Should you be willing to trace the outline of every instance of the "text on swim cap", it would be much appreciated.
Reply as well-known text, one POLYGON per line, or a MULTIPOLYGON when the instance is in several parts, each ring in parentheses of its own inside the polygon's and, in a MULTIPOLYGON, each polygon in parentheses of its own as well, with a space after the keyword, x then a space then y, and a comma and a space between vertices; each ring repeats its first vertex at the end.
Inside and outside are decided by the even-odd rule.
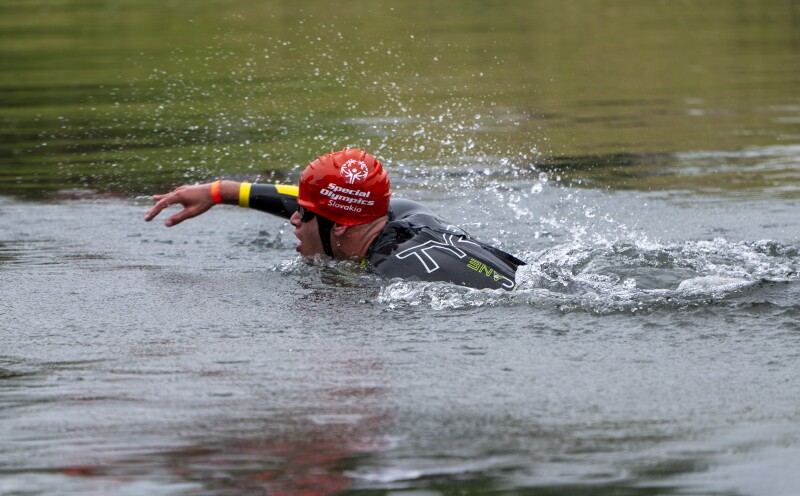
POLYGON ((357 213, 361 213, 362 212, 362 208, 350 205, 344 205, 337 203, 334 199, 330 199, 328 203, 328 206, 334 207, 340 209, 357 213))
POLYGON ((371 192, 366 192, 359 190, 353 190, 340 187, 332 183, 330 183, 327 188, 321 190, 320 194, 331 199, 329 205, 341 208, 343 207, 335 203, 337 201, 342 201, 351 204, 370 206, 374 205, 374 200, 367 200, 371 192), (347 195, 354 195, 358 197, 349 196, 347 195))
POLYGON ((372 192, 367 191, 357 190, 350 189, 341 187, 333 183, 329 183, 328 188, 329 189, 336 192, 341 193, 368 198, 372 192))

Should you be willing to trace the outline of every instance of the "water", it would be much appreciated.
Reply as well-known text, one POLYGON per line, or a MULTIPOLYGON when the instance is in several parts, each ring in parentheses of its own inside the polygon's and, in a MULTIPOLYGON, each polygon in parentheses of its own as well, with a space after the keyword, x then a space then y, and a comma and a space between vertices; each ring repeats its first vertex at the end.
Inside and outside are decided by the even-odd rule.
POLYGON ((359 5, 349 14, 315 3, 130 2, 5 3, 1 19, 0 287, 0 495, 79 495, 422 494, 795 495, 799 459, 800 271, 800 136, 797 88, 797 9, 791 2, 621 3, 586 8, 552 2, 359 5), (279 218, 223 206, 173 229, 141 222, 152 192, 220 175, 292 182, 310 157, 346 143, 372 148, 390 170, 396 195, 421 201, 471 233, 529 261, 512 293, 378 280, 345 263, 298 261, 291 228, 279 218))
MULTIPOLYGON (((416 196, 453 217, 496 219, 471 226, 485 238, 506 237, 505 247, 533 262, 520 275, 520 288, 514 293, 479 292, 447 286, 376 282, 347 266, 296 262, 291 231, 281 220, 232 207, 215 209, 202 220, 169 230, 140 221, 147 202, 100 199, 34 204, 5 200, 2 206, 3 258, 2 423, 2 494, 231 494, 360 491, 378 494, 417 492, 623 494, 792 494, 798 482, 794 468, 799 456, 797 353, 800 325, 797 230, 792 230, 797 204, 706 198, 702 211, 689 199, 660 194, 598 192, 547 186, 514 204, 528 213, 515 218, 502 203, 489 201, 498 190, 485 190, 464 207, 445 192, 418 192, 416 196)), ((502 185, 505 196, 523 195, 531 185, 516 180, 502 185)))

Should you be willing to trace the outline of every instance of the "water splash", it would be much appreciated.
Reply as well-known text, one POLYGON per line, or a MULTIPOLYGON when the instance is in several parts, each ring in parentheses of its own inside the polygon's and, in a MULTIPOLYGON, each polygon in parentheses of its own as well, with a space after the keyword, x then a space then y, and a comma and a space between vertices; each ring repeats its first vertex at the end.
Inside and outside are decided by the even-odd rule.
POLYGON ((561 311, 586 311, 599 314, 622 312, 650 312, 660 309, 677 309, 718 304, 739 305, 738 295, 752 300, 760 291, 771 293, 765 301, 778 306, 796 305, 791 296, 800 283, 796 248, 766 241, 732 243, 721 238, 712 241, 690 242, 666 245, 625 245, 595 246, 576 241, 546 249, 528 258, 530 264, 519 269, 516 277, 517 287, 513 292, 475 290, 442 284, 403 282, 391 282, 381 290, 378 301, 392 309, 423 306, 436 310, 471 308, 502 305, 548 307, 561 311), (776 285, 788 288, 782 296, 771 291, 776 285))

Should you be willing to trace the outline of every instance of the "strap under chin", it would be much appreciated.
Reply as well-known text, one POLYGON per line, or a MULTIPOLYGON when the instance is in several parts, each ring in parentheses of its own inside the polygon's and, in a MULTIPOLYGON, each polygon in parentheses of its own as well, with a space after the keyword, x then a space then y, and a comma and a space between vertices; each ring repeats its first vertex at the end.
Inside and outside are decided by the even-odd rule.
POLYGON ((324 251, 326 255, 333 258, 333 255, 331 243, 331 232, 334 222, 326 218, 319 215, 316 215, 318 226, 319 233, 324 251))

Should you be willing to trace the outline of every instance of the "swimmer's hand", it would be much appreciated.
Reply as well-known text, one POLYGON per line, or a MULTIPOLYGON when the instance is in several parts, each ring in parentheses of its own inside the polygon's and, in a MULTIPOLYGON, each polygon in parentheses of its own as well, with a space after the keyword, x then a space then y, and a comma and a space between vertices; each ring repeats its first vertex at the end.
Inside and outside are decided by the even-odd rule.
POLYGON ((147 212, 144 221, 149 222, 154 218, 164 209, 172 205, 179 204, 184 207, 181 211, 167 218, 164 224, 168 228, 176 225, 187 219, 200 215, 209 210, 214 204, 211 191, 211 183, 198 185, 180 186, 171 192, 166 194, 156 195, 152 197, 157 203, 147 212))

